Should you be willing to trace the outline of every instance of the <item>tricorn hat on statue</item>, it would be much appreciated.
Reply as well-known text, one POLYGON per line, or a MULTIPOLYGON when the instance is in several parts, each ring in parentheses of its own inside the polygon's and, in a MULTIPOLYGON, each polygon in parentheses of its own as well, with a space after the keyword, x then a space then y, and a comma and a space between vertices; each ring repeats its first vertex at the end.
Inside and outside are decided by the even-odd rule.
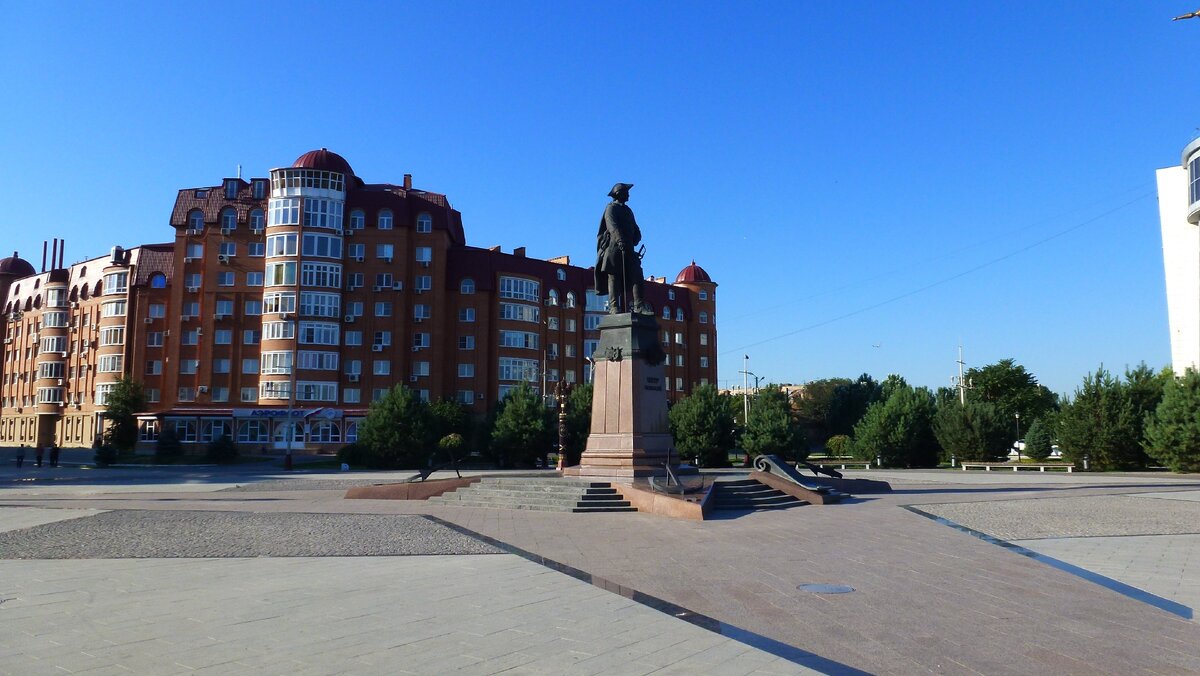
POLYGON ((628 192, 629 189, 633 187, 633 184, 617 182, 614 186, 609 192, 608 196, 615 198, 619 193, 623 191, 628 192))

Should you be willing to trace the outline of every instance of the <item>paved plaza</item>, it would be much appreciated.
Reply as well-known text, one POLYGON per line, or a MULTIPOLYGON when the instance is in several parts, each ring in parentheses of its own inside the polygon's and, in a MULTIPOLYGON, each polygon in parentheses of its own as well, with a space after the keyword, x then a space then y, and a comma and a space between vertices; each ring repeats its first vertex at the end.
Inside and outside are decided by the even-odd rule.
POLYGON ((403 478, 407 473, 292 473, 256 467, 137 469, 31 468, 0 469, 0 673, 429 674, 632 674, 945 673, 978 674, 1123 673, 1200 674, 1200 491, 1200 477, 1157 474, 1091 475, 876 471, 847 474, 891 481, 894 493, 859 497, 846 504, 768 512, 729 512, 707 522, 676 521, 644 514, 575 514, 438 506, 422 502, 342 499, 347 487, 403 478), (810 583, 850 586, 850 594, 813 594, 797 588, 810 583))

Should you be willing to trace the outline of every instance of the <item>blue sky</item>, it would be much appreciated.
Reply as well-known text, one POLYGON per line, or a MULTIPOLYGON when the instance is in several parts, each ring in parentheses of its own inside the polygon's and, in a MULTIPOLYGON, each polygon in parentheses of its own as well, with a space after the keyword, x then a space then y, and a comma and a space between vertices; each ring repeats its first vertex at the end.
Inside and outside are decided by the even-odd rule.
POLYGON ((1097 365, 1169 364, 1169 343, 1153 170, 1171 165, 1200 125, 1200 90, 1186 68, 1200 34, 1200 20, 1170 22, 1196 3, 1178 2, 977 3, 592 3, 232 3, 123 5, 8 3, 0 63, 6 105, 0 107, 0 178, 11 193, 1 224, 7 251, 18 249, 37 265, 43 238, 66 237, 68 260, 104 254, 111 246, 170 240, 169 214, 177 188, 214 184, 237 169, 256 177, 322 145, 340 152, 367 181, 396 182, 411 172, 417 187, 449 194, 474 245, 528 246, 530 256, 568 255, 586 267, 594 255, 594 225, 614 181, 635 182, 631 203, 645 232, 647 272, 671 278, 694 258, 718 281, 720 381, 739 381, 745 353, 754 372, 772 383, 897 372, 916 385, 948 385, 960 341, 970 366, 1013 357, 1055 391, 1069 392, 1097 365))

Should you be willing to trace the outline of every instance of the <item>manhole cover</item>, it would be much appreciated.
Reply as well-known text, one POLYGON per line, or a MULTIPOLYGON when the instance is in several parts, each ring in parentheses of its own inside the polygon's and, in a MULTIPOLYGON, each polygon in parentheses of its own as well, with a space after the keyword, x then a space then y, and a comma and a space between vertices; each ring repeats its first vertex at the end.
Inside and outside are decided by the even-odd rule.
POLYGON ((854 588, 846 585, 830 584, 801 584, 796 588, 803 591, 820 594, 839 594, 853 592, 854 588))

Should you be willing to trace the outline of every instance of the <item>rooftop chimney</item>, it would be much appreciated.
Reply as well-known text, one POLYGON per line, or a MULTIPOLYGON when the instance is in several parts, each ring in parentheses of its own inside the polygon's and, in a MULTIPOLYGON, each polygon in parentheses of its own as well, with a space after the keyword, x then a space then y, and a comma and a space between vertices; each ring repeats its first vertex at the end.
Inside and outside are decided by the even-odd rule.
POLYGON ((526 247, 517 247, 513 249, 513 255, 519 257, 526 257, 526 247))
POLYGON ((403 187, 407 190, 412 190, 412 175, 405 173, 403 179, 403 187))

